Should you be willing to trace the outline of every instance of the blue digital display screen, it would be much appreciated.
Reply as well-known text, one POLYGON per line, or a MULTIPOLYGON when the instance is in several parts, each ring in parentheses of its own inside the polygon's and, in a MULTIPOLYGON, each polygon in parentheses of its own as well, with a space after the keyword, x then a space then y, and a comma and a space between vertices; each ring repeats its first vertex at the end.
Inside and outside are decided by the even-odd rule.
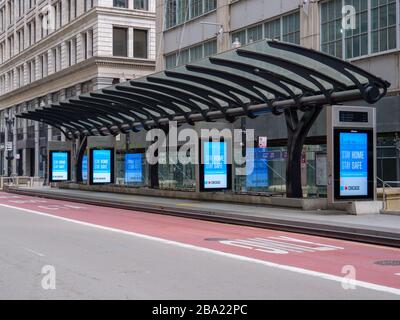
POLYGON ((138 153, 134 154, 126 154, 125 157, 125 183, 140 183, 143 181, 142 162, 142 154, 138 153))
POLYGON ((357 196, 368 196, 368 133, 346 132, 340 132, 339 139, 340 146, 339 150, 340 154, 340 196, 348 197, 357 196))
POLYGON ((204 189, 221 189, 228 188, 228 175, 227 152, 227 146, 226 142, 204 142, 204 189))
POLYGON ((52 181, 66 181, 68 180, 69 172, 69 153, 67 152, 54 152, 50 154, 52 155, 52 157, 51 162, 52 160, 52 168, 51 177, 52 181))
POLYGON ((88 177, 88 159, 87 155, 84 155, 82 159, 82 180, 87 181, 88 177))
POLYGON ((254 188, 261 187, 269 187, 268 164, 268 160, 270 156, 270 153, 267 148, 254 148, 253 154, 250 149, 247 149, 246 156, 246 186, 254 188))
POLYGON ((112 165, 112 161, 111 150, 93 150, 93 162, 92 175, 94 184, 99 183, 111 183, 112 174, 111 170, 113 170, 112 165))

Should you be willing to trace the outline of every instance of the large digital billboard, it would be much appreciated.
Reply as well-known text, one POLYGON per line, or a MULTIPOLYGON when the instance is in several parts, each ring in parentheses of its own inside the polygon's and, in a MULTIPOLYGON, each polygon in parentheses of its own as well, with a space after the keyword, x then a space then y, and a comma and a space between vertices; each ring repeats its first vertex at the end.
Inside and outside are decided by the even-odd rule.
POLYGON ((340 132, 340 196, 366 196, 368 193, 368 141, 366 133, 354 133, 340 132))
POLYGON ((113 183, 114 177, 114 155, 112 149, 91 149, 90 166, 90 184, 102 184, 113 183))
POLYGON ((201 168, 201 190, 217 190, 226 189, 230 188, 230 167, 228 164, 227 152, 228 153, 227 147, 227 143, 222 141, 204 141, 203 144, 202 158, 203 162, 201 168))
POLYGON ((142 154, 140 153, 129 153, 125 155, 125 183, 141 183, 143 180, 142 159, 142 154))
POLYGON ((246 186, 252 188, 267 187, 269 186, 268 165, 268 161, 269 153, 267 148, 254 148, 254 152, 250 152, 248 147, 246 154, 246 186))
POLYGON ((68 151, 50 151, 50 164, 49 168, 50 174, 50 182, 59 182, 66 181, 70 180, 70 152, 68 151))
POLYGON ((354 199, 371 198, 373 190, 373 172, 372 145, 373 143, 371 131, 365 130, 343 130, 337 129, 335 133, 335 196, 339 199, 354 199))
POLYGON ((87 155, 84 155, 82 159, 82 179, 83 181, 87 181, 88 177, 88 159, 87 155))

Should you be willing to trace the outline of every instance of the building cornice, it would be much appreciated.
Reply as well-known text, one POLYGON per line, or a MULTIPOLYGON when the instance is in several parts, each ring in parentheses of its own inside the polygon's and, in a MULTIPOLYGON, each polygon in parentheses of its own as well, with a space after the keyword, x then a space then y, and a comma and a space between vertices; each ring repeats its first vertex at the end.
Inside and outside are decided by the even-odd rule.
MULTIPOLYGON (((146 60, 115 57, 93 57, 52 74, 44 78, 35 81, 0 96, 0 110, 12 106, 10 105, 4 105, 4 100, 9 100, 28 91, 33 90, 45 85, 64 79, 69 76, 76 74, 82 74, 86 71, 94 68, 94 72, 89 74, 87 77, 82 76, 79 83, 84 82, 98 75, 98 67, 123 68, 133 70, 142 70, 151 72, 155 70, 155 60, 146 60)), ((29 98, 24 101, 20 101, 15 104, 18 104, 41 96, 44 94, 38 94, 29 98)), ((74 84, 64 83, 63 87, 65 88, 74 84)), ((49 91, 53 92, 58 89, 49 91)))

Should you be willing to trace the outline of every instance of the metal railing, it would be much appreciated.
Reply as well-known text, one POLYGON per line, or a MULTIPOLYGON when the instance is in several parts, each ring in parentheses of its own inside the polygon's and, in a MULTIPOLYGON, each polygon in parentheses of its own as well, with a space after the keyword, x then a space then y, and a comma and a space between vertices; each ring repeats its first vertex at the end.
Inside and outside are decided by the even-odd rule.
POLYGON ((392 189, 395 187, 392 185, 399 185, 400 187, 400 181, 385 181, 377 177, 377 179, 382 185, 382 196, 383 206, 383 210, 387 210, 387 197, 386 190, 388 189, 392 189))
POLYGON ((34 179, 33 177, 21 176, 12 175, 9 177, 0 177, 0 189, 3 190, 5 186, 27 186, 32 187, 34 184, 34 179))

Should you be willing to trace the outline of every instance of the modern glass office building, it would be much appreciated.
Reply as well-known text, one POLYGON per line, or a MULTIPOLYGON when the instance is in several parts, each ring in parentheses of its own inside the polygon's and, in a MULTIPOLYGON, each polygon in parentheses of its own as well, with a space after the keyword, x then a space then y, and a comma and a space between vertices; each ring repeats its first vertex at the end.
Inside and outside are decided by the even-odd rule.
MULTIPOLYGON (((377 170, 379 179, 386 181, 400 181, 400 126, 399 69, 398 65, 400 44, 399 19, 400 5, 398 0, 348 0, 302 1, 224 0, 212 1, 204 0, 159 0, 157 4, 157 42, 161 43, 161 52, 157 57, 157 69, 160 70, 192 62, 204 57, 265 38, 293 43, 320 51, 348 61, 392 83, 387 96, 373 106, 377 108, 378 143, 377 170), (347 25, 352 26, 346 30, 342 27, 347 25)), ((285 184, 286 142, 287 136, 284 117, 278 118, 270 114, 253 119, 243 119, 235 123, 237 127, 255 128, 255 137, 268 136, 268 149, 264 155, 268 160, 268 187, 257 187, 246 185, 246 177, 239 178, 235 186, 236 191, 244 192, 270 190, 280 190, 285 184)), ((326 135, 325 112, 322 112, 310 132, 303 153, 303 183, 305 191, 316 195, 324 192, 324 187, 317 187, 316 170, 316 157, 326 152, 326 135)), ((365 101, 354 101, 351 105, 366 105, 365 101)), ((168 172, 176 172, 172 167, 168 172)))

